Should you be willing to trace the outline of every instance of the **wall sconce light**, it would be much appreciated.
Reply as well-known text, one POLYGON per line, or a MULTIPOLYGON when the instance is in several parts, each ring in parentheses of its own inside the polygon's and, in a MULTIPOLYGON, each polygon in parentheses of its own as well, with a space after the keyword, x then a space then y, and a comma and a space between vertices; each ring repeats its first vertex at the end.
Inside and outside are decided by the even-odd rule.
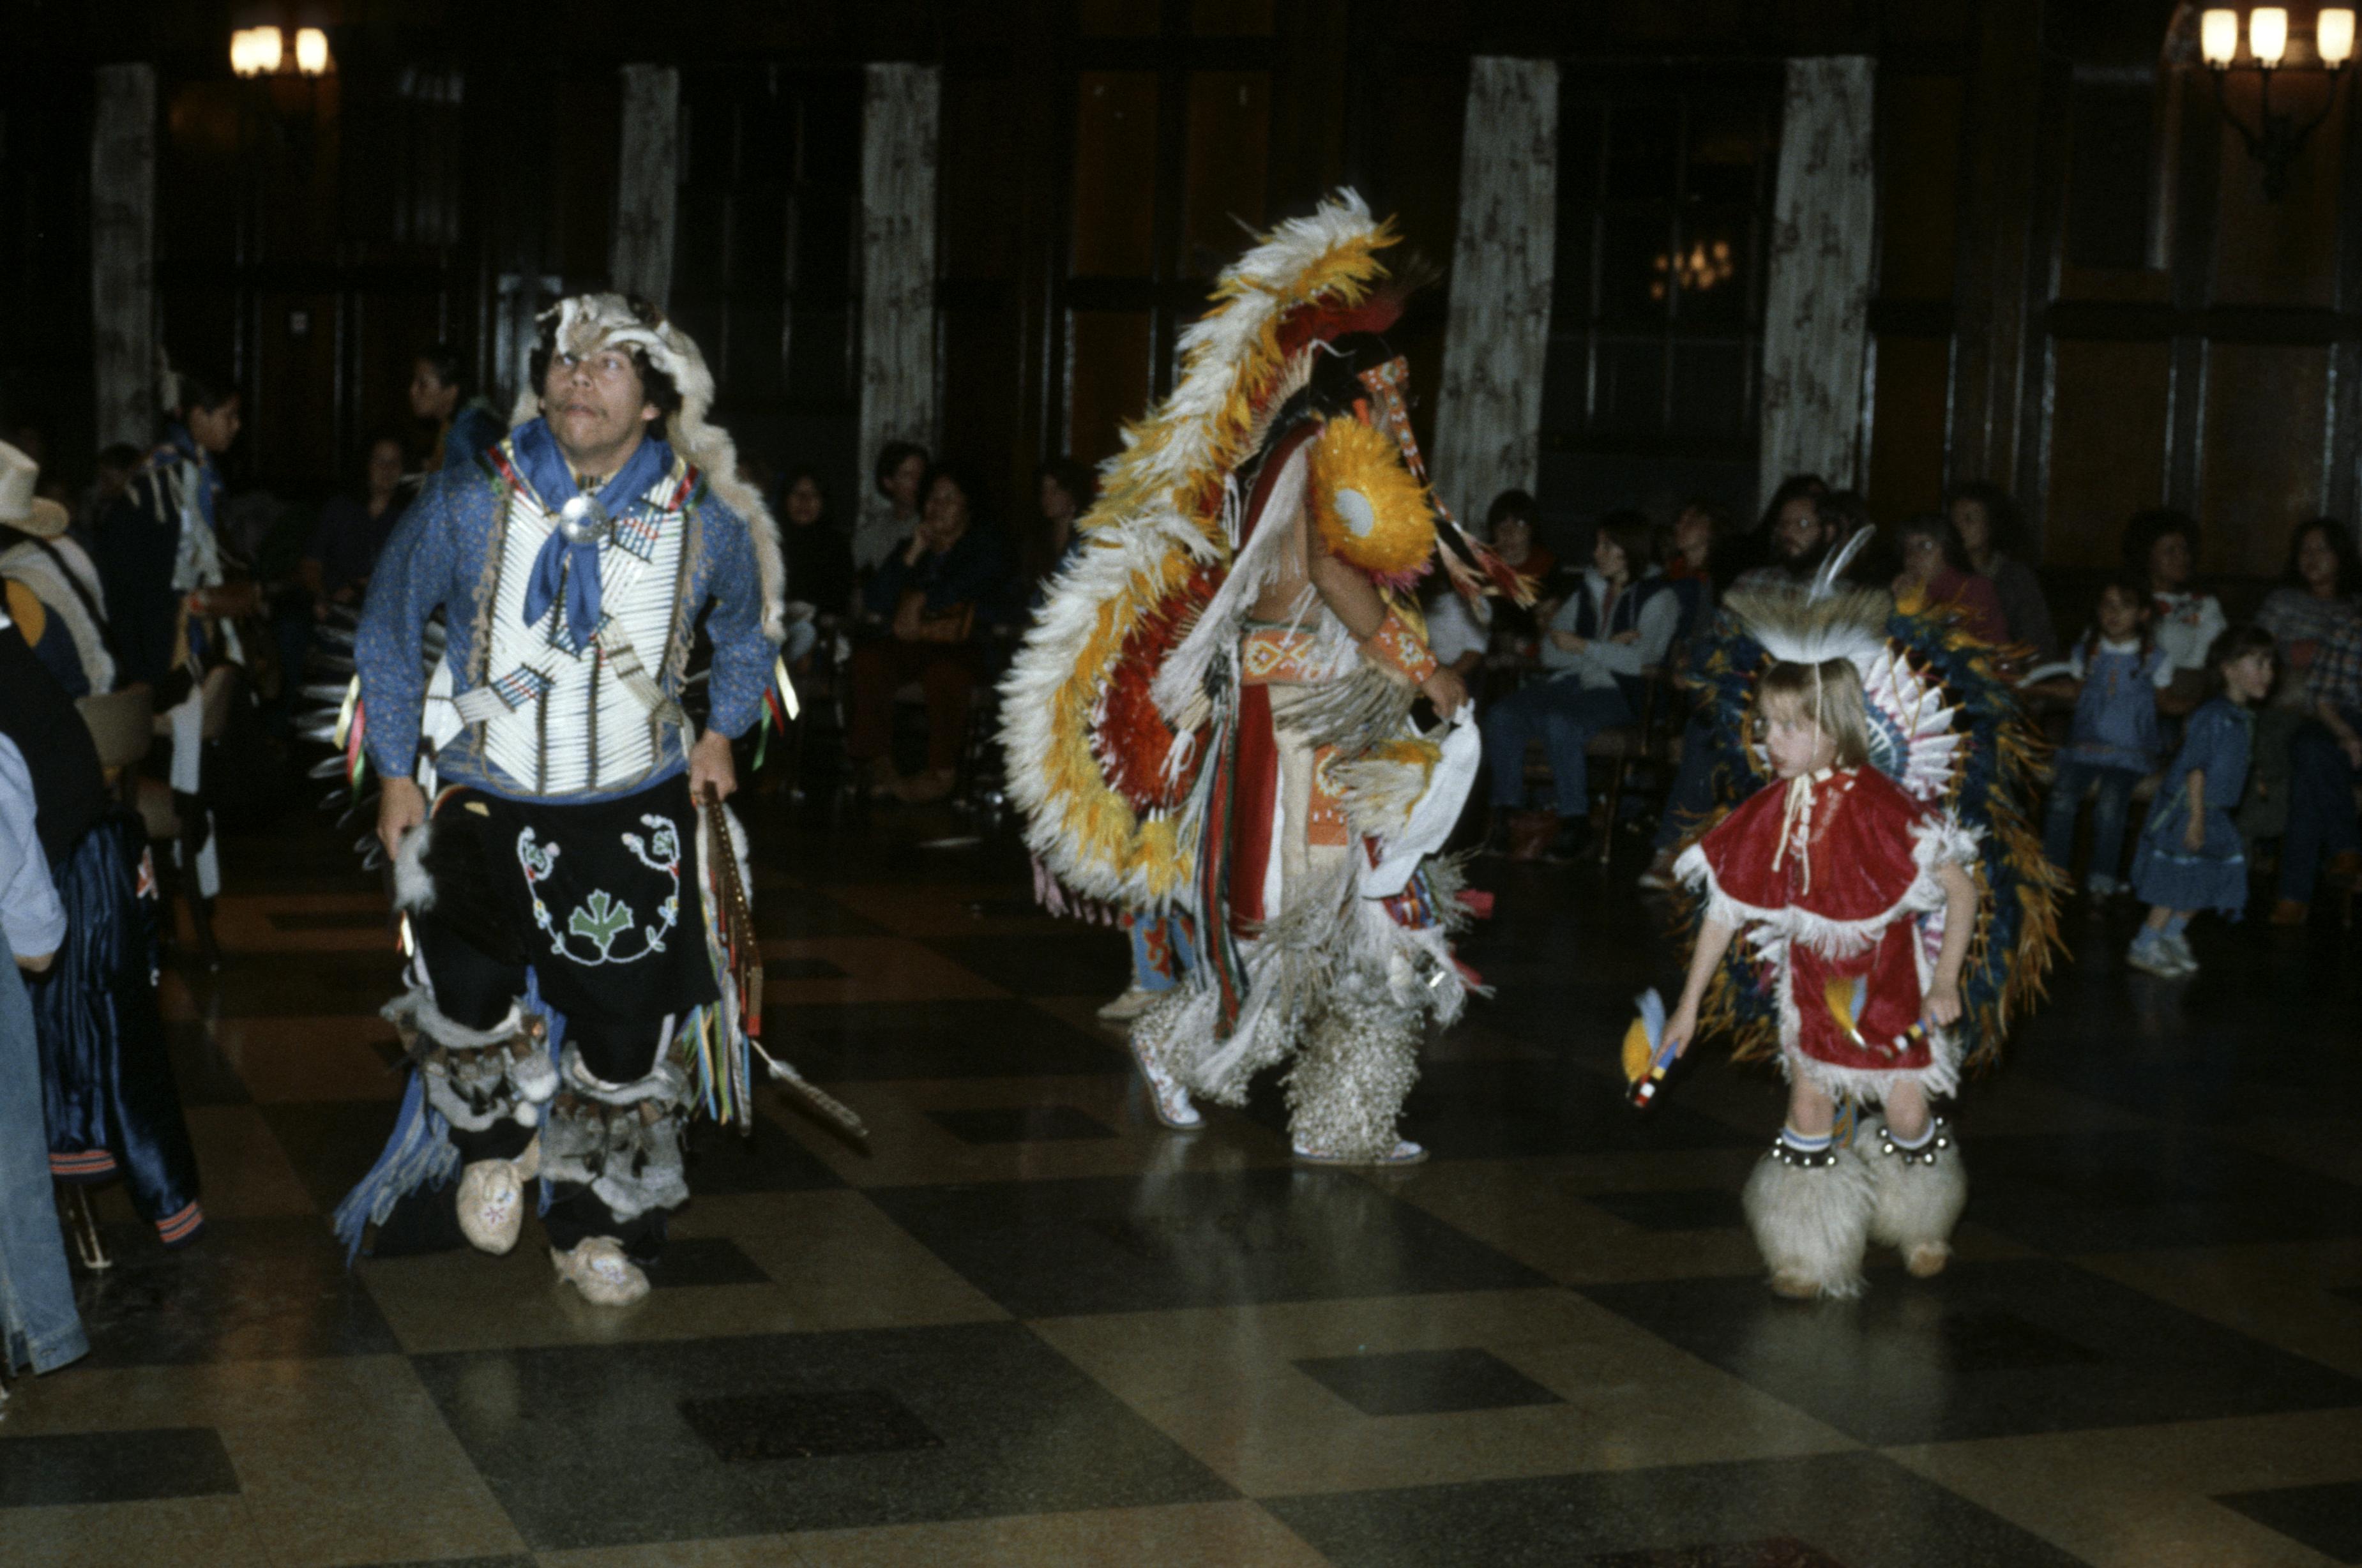
POLYGON ((230 39, 230 62, 234 73, 242 78, 267 76, 289 72, 306 77, 319 77, 334 70, 326 33, 319 28, 304 28, 293 31, 292 51, 282 29, 275 25, 234 29, 230 39))
POLYGON ((273 26, 237 29, 230 38, 230 61, 233 72, 243 79, 275 73, 282 63, 282 47, 281 30, 273 26))
POLYGON ((2356 13, 2349 7, 2324 7, 2316 15, 2314 55, 2329 78, 2329 95, 2319 113, 2301 124, 2270 106, 2272 73, 2284 68, 2289 44, 2289 12, 2279 6, 2251 8, 2246 20, 2247 63, 2236 66, 2241 28, 2237 11, 2228 8, 2207 9, 2201 17, 2200 45, 2224 115, 2238 131, 2250 155, 2263 165, 2263 185, 2268 199, 2277 200, 2286 193, 2290 167, 2310 137, 2334 105, 2338 83, 2354 55, 2356 13), (2252 129, 2230 110, 2223 83, 2234 68, 2255 71, 2259 77, 2259 125, 2252 129))

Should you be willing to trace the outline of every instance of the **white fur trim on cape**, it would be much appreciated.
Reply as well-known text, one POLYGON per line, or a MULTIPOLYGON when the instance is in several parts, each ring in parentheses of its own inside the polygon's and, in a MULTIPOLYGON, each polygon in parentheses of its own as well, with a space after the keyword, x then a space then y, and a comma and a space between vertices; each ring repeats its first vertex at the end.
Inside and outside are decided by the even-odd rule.
POLYGON ((1796 907, 1765 908, 1746 903, 1723 891, 1700 843, 1692 845, 1675 863, 1674 876, 1705 896, 1706 917, 1738 929, 1754 926, 1794 939, 1830 957, 1849 956, 1871 945, 1887 927, 1901 918, 1942 911, 1946 900, 1941 882, 1935 876, 1935 867, 1943 863, 1975 864, 1982 831, 1961 823, 1948 813, 1926 819, 1913 828, 1914 859, 1919 870, 1909 889, 1888 910, 1854 921, 1833 920, 1796 907))
POLYGON ((433 828, 430 821, 410 830, 399 842, 392 865, 394 883, 393 908, 398 911, 425 912, 434 907, 436 892, 433 876, 424 865, 424 857, 433 828))
MULTIPOLYGON (((716 391, 713 377, 694 341, 666 318, 650 326, 639 319, 624 294, 607 293, 569 296, 537 319, 556 322, 555 340, 562 352, 582 357, 616 346, 646 351, 651 363, 670 376, 681 396, 681 407, 667 418, 667 436, 676 451, 698 469, 707 487, 748 529, 762 593, 764 633, 775 646, 786 640, 785 571, 777 525, 760 491, 738 477, 735 444, 726 430, 707 422, 716 391)), ((540 388, 522 388, 509 421, 513 430, 541 414, 540 388)))

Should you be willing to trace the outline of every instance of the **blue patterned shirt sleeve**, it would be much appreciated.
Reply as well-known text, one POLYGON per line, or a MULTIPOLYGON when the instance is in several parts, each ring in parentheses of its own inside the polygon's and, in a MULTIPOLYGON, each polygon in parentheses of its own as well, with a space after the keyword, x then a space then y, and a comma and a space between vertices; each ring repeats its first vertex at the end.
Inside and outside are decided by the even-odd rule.
POLYGON ((705 548, 712 559, 712 605, 705 621, 713 649, 709 678, 709 730, 734 739, 754 726, 762 713, 764 691, 771 675, 777 647, 764 631, 762 587, 749 525, 708 491, 702 500, 705 548))
POLYGON ((422 635, 428 620, 445 599, 453 575, 457 549, 447 475, 458 469, 431 476, 388 540, 373 572, 356 639, 356 658, 366 716, 365 745, 370 765, 384 778, 411 778, 415 767, 425 679, 422 635))

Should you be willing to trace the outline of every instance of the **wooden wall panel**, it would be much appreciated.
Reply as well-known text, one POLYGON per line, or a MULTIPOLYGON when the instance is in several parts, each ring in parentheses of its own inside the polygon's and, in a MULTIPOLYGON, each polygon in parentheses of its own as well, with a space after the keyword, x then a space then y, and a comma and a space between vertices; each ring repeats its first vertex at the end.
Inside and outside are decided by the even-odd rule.
POLYGON ((1264 228, 1272 119, 1270 74, 1259 72, 1198 72, 1188 77, 1182 273, 1209 278, 1234 259, 1250 234, 1264 228))
POLYGON ((1074 276, 1149 275, 1154 271, 1158 78, 1149 72, 1087 72, 1077 78, 1070 271, 1074 276))
POLYGON ((1959 152, 1964 86, 1959 76, 1897 75, 1883 76, 1878 85, 1879 109, 1884 130, 1880 188, 1881 293, 1889 299, 1949 300, 1958 262, 1956 248, 1959 152))
POLYGON ((1202 36, 1270 36, 1275 30, 1276 17, 1276 0, 1192 0, 1190 10, 1192 31, 1202 36))
POLYGON ((1142 415, 1150 396, 1153 320, 1147 312, 1074 311, 1069 323, 1067 453, 1094 464, 1117 451, 1121 425, 1142 415))
POLYGON ((1874 515, 1891 521, 1939 503, 1946 478, 1944 440, 1948 425, 1948 391, 1950 370, 1950 345, 1945 338, 1882 336, 1875 341, 1872 414, 1866 492, 1874 515))
POLYGON ((2064 341, 2056 344, 2048 482, 2046 494, 2045 565, 2112 570, 2118 563, 2118 541, 2124 521, 2136 510, 2163 502, 2171 350, 2167 343, 2064 341))
POLYGON ((2208 355, 2203 452, 2199 514, 2202 525, 2202 572, 2267 576, 2281 569, 2290 536, 2298 523, 2320 512, 2328 358, 2323 348, 2274 345, 2215 344, 2208 355))
MULTIPOLYGON (((2221 129, 2219 201, 2213 236, 2215 248, 2212 298, 2223 304, 2324 306, 2335 303, 2337 214, 2345 122, 2352 93, 2340 90, 2336 106, 2293 164, 2288 192, 2275 202, 2264 194, 2261 165, 2246 154, 2237 130, 2226 121, 2221 129)), ((2314 72, 2292 72, 2279 74, 2271 86, 2274 108, 2307 119, 2319 113, 2328 86, 2314 72)), ((2253 73, 2238 72, 2226 84, 2230 105, 2237 116, 2253 126, 2257 96, 2253 73)))
MULTIPOLYGON (((304 473, 334 484, 350 464, 339 461, 337 400, 331 393, 337 383, 337 296, 335 293, 262 293, 256 299, 255 361, 243 439, 249 445, 249 460, 265 474, 304 473)), ((391 373, 391 367, 373 368, 371 374, 391 373)))

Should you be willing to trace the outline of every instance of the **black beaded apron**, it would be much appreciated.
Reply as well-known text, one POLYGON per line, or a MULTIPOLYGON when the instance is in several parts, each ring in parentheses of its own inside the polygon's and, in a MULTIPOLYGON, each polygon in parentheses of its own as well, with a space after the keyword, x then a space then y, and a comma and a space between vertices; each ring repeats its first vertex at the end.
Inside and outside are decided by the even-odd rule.
POLYGON ((696 844, 697 817, 685 776, 677 776, 634 796, 602 804, 563 804, 510 800, 465 789, 435 812, 438 834, 449 824, 466 824, 481 848, 488 883, 498 891, 524 962, 536 971, 541 996, 563 1013, 639 1020, 684 1011, 719 998, 704 929, 696 844))

